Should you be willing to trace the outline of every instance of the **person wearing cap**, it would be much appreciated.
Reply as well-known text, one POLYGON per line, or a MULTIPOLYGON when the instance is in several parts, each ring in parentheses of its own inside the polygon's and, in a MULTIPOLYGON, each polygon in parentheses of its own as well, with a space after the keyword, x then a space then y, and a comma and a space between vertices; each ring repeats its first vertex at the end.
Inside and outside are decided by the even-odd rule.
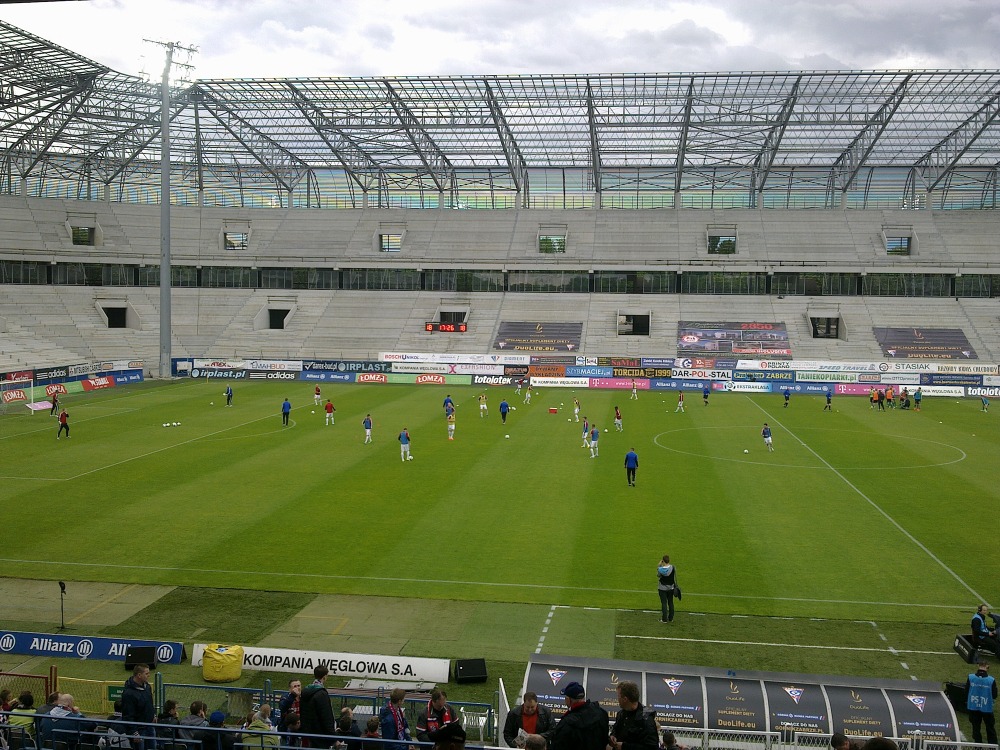
POLYGON ((327 735, 323 737, 308 737, 308 743, 309 747, 324 748, 329 748, 334 744, 331 735, 336 734, 336 725, 329 694, 325 686, 329 670, 326 665, 321 664, 314 667, 314 682, 303 690, 300 699, 301 733, 315 735, 327 735))
POLYGON ((973 674, 969 674, 967 679, 966 688, 968 694, 967 707, 969 718, 972 726, 973 742, 982 744, 982 727, 985 723, 987 743, 996 746, 998 742, 994 712, 994 707, 998 694, 998 689, 996 679, 988 674, 989 665, 984 659, 980 659, 977 671, 973 674))
POLYGON ((570 682, 560 693, 565 696, 567 710, 553 729, 544 734, 551 750, 606 750, 609 736, 609 718, 607 712, 598 704, 587 699, 584 687, 578 682, 570 682))
POLYGON ((446 725, 458 721, 458 716, 454 709, 447 703, 447 694, 439 689, 434 689, 430 695, 430 699, 424 709, 419 713, 416 728, 417 740, 423 742, 429 742, 433 734, 446 725))
POLYGON ((640 702, 640 693, 638 685, 631 681, 622 681, 617 684, 617 697, 620 708, 609 738, 609 747, 613 750, 639 750, 643 748, 654 750, 660 748, 654 710, 646 710, 640 702))
POLYGON ((458 720, 444 724, 441 728, 430 734, 429 739, 434 742, 432 750, 461 750, 465 748, 466 732, 458 720))
POLYGON ((235 750, 236 738, 234 732, 213 730, 223 730, 226 716, 222 711, 216 710, 210 714, 208 727, 194 732, 194 739, 200 742, 203 750, 235 750))

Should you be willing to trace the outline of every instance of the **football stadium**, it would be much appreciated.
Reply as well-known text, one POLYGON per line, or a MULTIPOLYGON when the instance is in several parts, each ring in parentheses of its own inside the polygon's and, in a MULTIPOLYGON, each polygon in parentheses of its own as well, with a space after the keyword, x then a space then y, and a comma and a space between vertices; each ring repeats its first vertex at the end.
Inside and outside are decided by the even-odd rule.
MULTIPOLYGON (((458 747, 442 727, 461 721, 468 746, 519 747, 582 694, 620 728, 634 719, 627 684, 634 683, 654 742, 612 747, 655 747, 668 732, 684 747, 766 750, 886 737, 905 750, 969 747, 978 728, 967 713, 980 660, 995 666, 997 575, 999 430, 989 402, 1000 393, 1000 205, 1000 70, 900 70, 196 80, 179 86, 120 73, 24 30, 0 21, 0 415, 2 534, 0 680, 5 710, 47 706, 60 718, 27 719, 3 710, 0 738, 11 749, 302 747, 458 747), (303 699, 325 666, 322 716, 303 699), (137 694, 156 715, 130 712, 137 694), (189 708, 198 733, 182 733, 189 708)), ((572 747, 552 724, 549 748, 572 747)))

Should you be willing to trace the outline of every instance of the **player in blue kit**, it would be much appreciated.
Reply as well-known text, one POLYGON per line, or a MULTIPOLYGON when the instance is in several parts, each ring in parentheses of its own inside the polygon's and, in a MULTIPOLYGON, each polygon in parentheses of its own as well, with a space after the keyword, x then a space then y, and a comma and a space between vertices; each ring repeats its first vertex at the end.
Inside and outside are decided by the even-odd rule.
POLYGON ((501 418, 503 424, 505 424, 508 413, 510 410, 510 406, 508 402, 504 398, 499 405, 499 409, 501 418))
POLYGON ((598 427, 595 424, 592 428, 590 436, 590 450, 591 458, 596 458, 598 455, 598 443, 600 432, 598 427))
POLYGON ((771 428, 769 427, 767 423, 764 423, 761 433, 762 438, 763 438, 768 451, 773 452, 773 448, 771 428))
POLYGON ((405 426, 398 437, 401 447, 401 460, 405 462, 407 460, 412 460, 412 457, 410 453, 410 445, 411 439, 405 426))

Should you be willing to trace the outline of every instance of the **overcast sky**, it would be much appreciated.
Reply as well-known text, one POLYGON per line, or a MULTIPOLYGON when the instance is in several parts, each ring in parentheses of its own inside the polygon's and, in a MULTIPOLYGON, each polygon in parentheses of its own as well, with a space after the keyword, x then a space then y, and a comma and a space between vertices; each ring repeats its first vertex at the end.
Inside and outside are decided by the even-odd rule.
POLYGON ((919 68, 1000 68, 1000 0, 688 0, 385 0, 66 0, 0 6, 1 19, 121 72, 160 77, 164 52, 142 39, 178 42, 200 48, 193 60, 195 78, 572 73, 919 68))

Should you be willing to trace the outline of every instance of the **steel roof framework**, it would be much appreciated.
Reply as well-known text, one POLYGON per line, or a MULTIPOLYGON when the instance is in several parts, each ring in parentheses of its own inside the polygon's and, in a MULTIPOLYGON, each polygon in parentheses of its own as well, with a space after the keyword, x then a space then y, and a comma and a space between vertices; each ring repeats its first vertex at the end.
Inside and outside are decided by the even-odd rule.
MULTIPOLYGON (((173 202, 224 205, 335 206, 566 207, 748 207, 843 206, 996 208, 1000 144, 1000 70, 928 70, 364 78, 322 78, 201 80, 170 92, 173 202)), ((121 200, 158 201, 160 87, 113 70, 0 21, 0 190, 5 192, 121 200)))

